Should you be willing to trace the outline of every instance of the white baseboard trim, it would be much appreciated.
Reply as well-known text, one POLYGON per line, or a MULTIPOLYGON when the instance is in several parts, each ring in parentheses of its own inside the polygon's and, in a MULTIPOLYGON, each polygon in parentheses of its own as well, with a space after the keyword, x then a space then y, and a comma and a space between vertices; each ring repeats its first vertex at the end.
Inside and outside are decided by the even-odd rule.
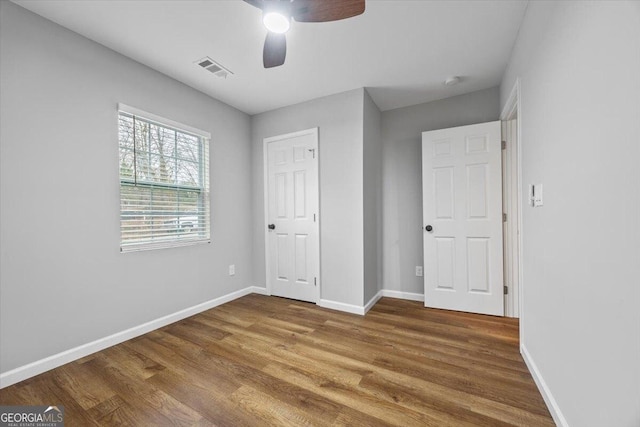
POLYGON ((254 293, 262 295, 270 295, 265 287, 256 286, 252 286, 247 289, 251 289, 251 293, 254 293))
POLYGON ((178 321, 252 293, 265 294, 267 289, 255 286, 248 287, 162 317, 128 329, 77 347, 59 353, 14 369, 0 374, 0 388, 4 388, 16 383, 40 374, 78 359, 152 331, 178 321))
POLYGON ((365 314, 365 309, 363 306, 359 306, 325 299, 320 299, 317 304, 319 306, 325 308, 341 311, 354 314, 363 315, 365 314))
POLYGON ((538 388, 557 426, 566 427, 569 426, 556 401, 531 356, 524 345, 521 343, 520 350, 521 354, 538 388))
POLYGON ((413 293, 393 290, 385 289, 380 290, 382 297, 387 297, 407 300, 424 302, 424 295, 420 293, 413 293))
POLYGON ((364 307, 364 313, 366 314, 382 297, 382 291, 380 291, 375 295, 370 299, 370 300, 364 307))
POLYGON ((365 306, 360 306, 324 299, 320 299, 317 304, 318 306, 359 315, 364 315, 378 302, 380 298, 385 297, 416 301, 424 301, 424 298, 423 294, 414 293, 382 289, 373 297, 370 300, 365 306))

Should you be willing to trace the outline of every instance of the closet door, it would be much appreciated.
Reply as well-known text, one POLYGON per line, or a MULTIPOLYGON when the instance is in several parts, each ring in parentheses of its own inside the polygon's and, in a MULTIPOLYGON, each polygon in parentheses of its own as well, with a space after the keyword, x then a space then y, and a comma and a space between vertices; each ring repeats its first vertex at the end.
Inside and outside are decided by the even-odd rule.
POLYGON ((319 294, 318 290, 319 256, 318 198, 319 192, 318 169, 318 131, 314 129, 265 139, 265 144, 267 156, 266 167, 267 192, 266 196, 267 214, 266 244, 268 288, 272 295, 312 302, 317 302, 319 294))

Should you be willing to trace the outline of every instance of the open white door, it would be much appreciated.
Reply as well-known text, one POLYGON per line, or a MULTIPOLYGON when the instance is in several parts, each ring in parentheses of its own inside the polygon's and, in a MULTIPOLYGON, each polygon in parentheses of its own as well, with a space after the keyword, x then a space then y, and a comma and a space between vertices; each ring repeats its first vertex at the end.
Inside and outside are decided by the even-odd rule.
POLYGON ((318 206, 318 129, 309 130, 265 139, 266 225, 266 246, 267 287, 272 295, 312 302, 317 302, 318 298, 319 247, 318 206))
POLYGON ((429 307, 503 316, 502 194, 501 165, 501 122, 486 123, 427 132, 422 133, 423 218, 424 224, 425 306, 429 307))

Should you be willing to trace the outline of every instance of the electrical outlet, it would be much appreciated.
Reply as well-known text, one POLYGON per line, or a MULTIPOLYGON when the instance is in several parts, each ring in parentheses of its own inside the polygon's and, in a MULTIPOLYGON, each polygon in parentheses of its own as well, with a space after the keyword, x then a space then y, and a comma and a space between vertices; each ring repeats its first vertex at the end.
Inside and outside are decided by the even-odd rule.
POLYGON ((423 275, 423 267, 421 266, 416 266, 415 269, 415 275, 419 277, 422 277, 423 275))
POLYGON ((235 274, 235 266, 236 265, 232 264, 230 266, 229 264, 228 273, 229 271, 229 276, 234 276, 235 274))

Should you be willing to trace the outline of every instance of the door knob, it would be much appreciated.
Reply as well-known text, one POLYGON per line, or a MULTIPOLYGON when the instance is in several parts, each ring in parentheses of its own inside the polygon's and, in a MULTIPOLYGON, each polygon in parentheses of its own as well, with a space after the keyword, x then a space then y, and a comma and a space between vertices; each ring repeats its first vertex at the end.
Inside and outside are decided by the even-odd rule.
POLYGON ((269 230, 274 230, 276 228, 275 225, 276 224, 269 224, 268 227, 269 230))
POLYGON ((427 232, 431 232, 433 229, 434 228, 430 225, 427 225, 425 228, 425 229, 427 232))

